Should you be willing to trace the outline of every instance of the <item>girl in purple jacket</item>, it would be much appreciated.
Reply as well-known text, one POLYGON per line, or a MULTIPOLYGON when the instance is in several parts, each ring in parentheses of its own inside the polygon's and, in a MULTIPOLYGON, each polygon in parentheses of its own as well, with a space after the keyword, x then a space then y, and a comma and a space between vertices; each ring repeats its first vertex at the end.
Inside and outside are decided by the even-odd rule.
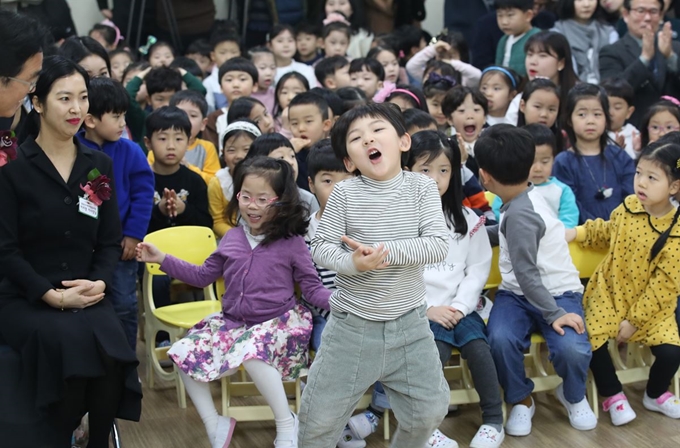
POLYGON ((272 409, 277 427, 276 447, 297 447, 298 418, 290 411, 282 381, 296 378, 306 371, 312 323, 311 313, 297 300, 293 287, 297 283, 308 302, 327 310, 330 290, 325 289, 319 279, 303 237, 307 229, 306 217, 310 214, 300 199, 290 165, 284 161, 265 157, 257 157, 240 162, 235 169, 234 183, 235 199, 229 202, 226 213, 234 228, 227 232, 216 251, 199 267, 165 254, 149 243, 140 243, 137 248, 138 261, 161 264, 161 269, 169 275, 193 286, 203 288, 223 276, 226 289, 222 302, 222 312, 208 316, 191 329, 184 338, 174 344, 167 354, 177 366, 187 391, 204 423, 213 448, 225 448, 229 445, 236 420, 218 415, 210 391, 208 382, 233 374, 242 364, 272 409))

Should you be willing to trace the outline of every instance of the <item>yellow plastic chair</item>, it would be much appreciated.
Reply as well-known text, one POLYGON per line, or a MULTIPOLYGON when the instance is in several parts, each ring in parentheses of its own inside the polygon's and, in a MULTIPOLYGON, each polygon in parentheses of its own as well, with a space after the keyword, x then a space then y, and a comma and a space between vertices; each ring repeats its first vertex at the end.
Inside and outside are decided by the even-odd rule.
MULTIPOLYGON (((154 388, 155 374, 165 381, 175 381, 180 408, 186 408, 186 396, 184 386, 174 365, 172 372, 168 372, 160 365, 160 361, 167 359, 167 348, 154 348, 156 332, 166 331, 173 343, 180 339, 186 331, 208 315, 220 311, 222 305, 216 298, 213 285, 204 288, 204 301, 175 304, 156 309, 153 298, 153 277, 166 274, 160 270, 160 265, 153 263, 146 263, 142 288, 145 311, 145 337, 147 349, 147 380, 149 387, 154 388)), ((194 226, 180 226, 160 230, 147 235, 144 240, 155 245, 162 251, 185 261, 199 265, 216 249, 216 240, 213 232, 210 228, 194 226)))
POLYGON ((572 262, 579 272, 579 277, 582 279, 590 279, 608 253, 607 249, 603 251, 590 248, 583 248, 579 243, 573 242, 569 244, 569 250, 572 262))
POLYGON ((490 273, 485 286, 484 285, 484 290, 494 289, 498 287, 501 283, 502 279, 499 267, 499 258, 500 250, 498 246, 492 248, 492 257, 491 264, 490 273))

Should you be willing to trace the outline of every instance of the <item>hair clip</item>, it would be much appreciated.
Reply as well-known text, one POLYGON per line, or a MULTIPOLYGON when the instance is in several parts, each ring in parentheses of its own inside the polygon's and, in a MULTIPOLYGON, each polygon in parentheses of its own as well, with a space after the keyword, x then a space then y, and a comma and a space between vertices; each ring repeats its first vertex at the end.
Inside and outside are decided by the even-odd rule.
POLYGON ((680 159, 678 159, 676 163, 676 169, 680 169, 680 159))
POLYGON ((144 55, 148 55, 148 54, 150 47, 157 43, 158 40, 155 36, 149 35, 147 39, 147 41, 146 45, 139 47, 139 53, 144 55))
POLYGON ((349 21, 345 18, 345 16, 337 12, 331 12, 323 21, 323 25, 325 26, 335 22, 339 22, 349 26, 351 25, 349 21))
POLYGON ((120 30, 111 20, 107 19, 99 23, 103 25, 110 27, 114 29, 116 33, 116 37, 114 43, 112 44, 116 47, 117 47, 119 42, 121 42, 124 38, 121 34, 120 30))
POLYGON ((668 95, 665 95, 660 97, 661 101, 662 100, 668 101, 672 103, 676 106, 680 107, 680 101, 676 98, 668 95))
POLYGON ((450 87, 451 88, 456 86, 457 85, 457 81, 453 77, 446 75, 448 76, 443 76, 435 72, 431 72, 428 77, 427 82, 431 83, 435 83, 442 82, 447 83, 450 87))
POLYGON ((398 54, 398 57, 401 59, 405 58, 405 54, 403 50, 400 50, 398 54))

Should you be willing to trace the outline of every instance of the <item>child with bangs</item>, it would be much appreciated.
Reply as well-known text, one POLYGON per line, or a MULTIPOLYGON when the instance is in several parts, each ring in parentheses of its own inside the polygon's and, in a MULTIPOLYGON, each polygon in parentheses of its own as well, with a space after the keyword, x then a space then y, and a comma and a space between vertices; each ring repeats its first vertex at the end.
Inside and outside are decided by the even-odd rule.
POLYGON ((385 79, 385 72, 383 67, 376 59, 362 58, 351 60, 349 72, 352 87, 356 87, 360 89, 365 93, 366 97, 372 99, 383 86, 385 79))
POLYGON ((507 121, 506 114, 512 100, 522 88, 521 83, 521 78, 511 69, 503 67, 491 66, 483 70, 480 82, 480 92, 488 99, 488 113, 486 122, 490 126, 502 123, 514 124, 507 121))
POLYGON ((323 51, 326 58, 336 56, 346 57, 347 51, 351 37, 351 30, 350 25, 345 16, 341 13, 337 12, 333 12, 324 19, 321 34, 320 43, 320 47, 323 51))
POLYGON ((259 46, 253 48, 248 51, 248 55, 258 71, 258 88, 251 93, 251 97, 256 99, 264 105, 270 114, 274 114, 275 98, 275 86, 274 81, 276 73, 276 64, 274 56, 270 49, 264 46, 259 46))
POLYGON ((227 122, 231 123, 244 118, 251 120, 258 126, 262 134, 267 134, 276 132, 273 118, 263 103, 252 97, 242 97, 235 100, 227 112, 227 122))
POLYGON ((423 84, 423 92, 427 102, 428 112, 435 118, 439 130, 445 132, 449 126, 446 115, 442 111, 442 103, 447 93, 456 86, 461 85, 460 73, 457 72, 449 65, 440 61, 434 61, 435 63, 431 65, 431 70, 427 72, 427 76, 423 84))
POLYGON ((438 62, 449 65, 460 74, 462 84, 469 87, 477 87, 479 84, 481 73, 479 69, 468 63, 467 52, 467 45, 457 40, 458 36, 461 40, 463 36, 458 33, 452 32, 440 37, 434 44, 427 46, 414 55, 406 64, 406 69, 409 75, 418 81, 425 83, 427 79, 428 75, 434 68, 441 69, 441 65, 434 63, 438 62))
POLYGON ((219 70, 229 59, 242 56, 241 47, 241 40, 235 30, 231 29, 217 28, 212 34, 210 38, 209 44, 211 48, 210 58, 213 64, 212 70, 210 74, 203 82, 206 92, 206 99, 208 103, 210 112, 226 107, 228 105, 228 101, 221 88, 221 78, 219 75, 219 70))
POLYGON ((299 94, 310 90, 310 85, 306 78, 300 73, 294 71, 284 74, 276 84, 274 117, 275 123, 275 130, 290 139, 293 138, 290 128, 288 116, 288 107, 293 98, 299 94))
POLYGON ((310 87, 315 87, 317 84, 313 68, 306 64, 298 62, 293 59, 296 52, 295 34, 292 26, 285 24, 278 24, 273 27, 267 37, 267 47, 274 53, 277 68, 275 78, 277 84, 283 75, 294 71, 303 75, 307 80, 310 87))
POLYGON ((323 14, 323 18, 327 18, 331 14, 335 12, 341 13, 349 22, 351 32, 351 36, 347 54, 350 59, 365 57, 370 50, 374 36, 369 30, 363 2, 359 0, 326 0, 324 5, 323 14))

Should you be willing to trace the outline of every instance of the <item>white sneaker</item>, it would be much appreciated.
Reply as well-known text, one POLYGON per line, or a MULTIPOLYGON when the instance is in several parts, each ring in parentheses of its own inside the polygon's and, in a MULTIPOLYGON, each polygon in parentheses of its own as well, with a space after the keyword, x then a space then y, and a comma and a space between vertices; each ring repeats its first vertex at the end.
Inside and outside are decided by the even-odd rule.
POLYGON ((432 435, 429 439, 424 448, 458 448, 457 442, 445 436, 442 432, 437 429, 432 435))
POLYGON ((218 419, 215 439, 212 444, 212 448, 228 448, 231 440, 236 423, 236 419, 220 416, 219 415, 218 419))
POLYGON ((274 448, 298 448, 298 440, 299 422, 298 418, 296 414, 292 413, 292 416, 294 420, 294 426, 293 431, 290 437, 291 438, 281 439, 277 436, 274 442, 274 448))
POLYGON ((496 431, 496 429, 488 425, 482 425, 470 443, 470 448, 495 448, 500 447, 505 437, 505 432, 502 427, 500 432, 496 431))
POLYGON ((532 419, 535 413, 535 403, 532 397, 531 408, 521 404, 514 405, 511 411, 505 426, 505 431, 508 435, 515 436, 526 436, 531 433, 532 423, 532 419))
POLYGON ((603 409, 605 412, 609 412, 612 423, 615 426, 620 426, 630 422, 636 418, 636 414, 630 405, 629 401, 623 393, 619 393, 609 398, 603 402, 603 409))
POLYGON ((645 391, 643 399, 643 404, 645 408, 652 411, 661 413, 671 418, 677 419, 680 418, 680 399, 668 391, 656 399, 650 398, 645 391))
POLYGON ((337 448, 366 448, 366 442, 362 439, 356 438, 351 430, 346 426, 342 433, 341 437, 337 444, 337 448))
POLYGON ((597 419, 588 402, 586 397, 577 403, 569 403, 564 396, 563 383, 556 388, 556 395, 558 399, 567 410, 571 426, 582 431, 594 429, 597 425, 597 419))
POLYGON ((369 411, 365 411, 350 418, 348 425, 356 439, 364 439, 366 438, 377 430, 379 419, 376 415, 369 411))

